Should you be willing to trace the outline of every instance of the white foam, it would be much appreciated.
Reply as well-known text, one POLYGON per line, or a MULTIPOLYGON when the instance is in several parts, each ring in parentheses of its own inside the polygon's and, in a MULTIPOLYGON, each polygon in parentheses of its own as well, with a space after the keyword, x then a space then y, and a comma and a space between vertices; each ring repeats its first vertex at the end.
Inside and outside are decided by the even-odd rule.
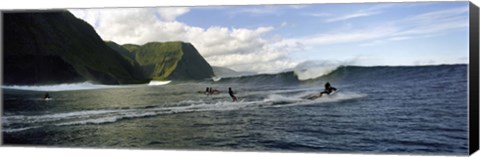
POLYGON ((219 101, 212 104, 202 104, 194 106, 187 108, 190 112, 193 111, 223 111, 236 110, 242 108, 248 107, 253 105, 263 103, 263 101, 253 101, 241 102, 223 101, 219 101))
POLYGON ((36 127, 32 127, 18 128, 9 129, 5 128, 2 128, 2 132, 10 133, 14 132, 18 132, 27 130, 36 128, 40 128, 37 126, 36 127))
POLYGON ((74 125, 91 124, 96 124, 109 123, 114 122, 118 120, 118 117, 105 117, 101 118, 91 119, 75 121, 71 122, 67 122, 56 124, 56 126, 74 125))
POLYGON ((171 81, 172 80, 164 81, 155 81, 153 80, 149 82, 148 86, 156 86, 169 84, 171 81))
POLYGON ((46 122, 50 122, 67 119, 72 118, 87 117, 97 115, 110 113, 115 112, 119 112, 122 110, 116 110, 118 111, 112 110, 96 110, 92 111, 83 111, 73 112, 61 113, 53 114, 35 115, 29 116, 23 115, 7 116, 3 116, 1 121, 5 121, 9 123, 7 124, 20 123, 31 123, 46 122))
POLYGON ((153 116, 161 114, 166 114, 165 109, 158 109, 153 111, 149 111, 146 109, 133 109, 129 110, 111 110, 91 111, 64 113, 48 115, 28 116, 16 116, 2 117, 2 121, 7 121, 8 125, 3 126, 18 125, 35 125, 35 126, 26 127, 22 128, 5 128, 1 131, 6 132, 15 132, 22 131, 34 128, 38 128, 41 127, 36 125, 42 125, 41 123, 46 123, 46 125, 64 126, 69 125, 99 124, 116 122, 116 121, 127 118, 135 118, 142 117, 153 116))
POLYGON ((212 77, 212 80, 215 82, 217 82, 221 80, 222 78, 223 77, 214 76, 216 77, 212 77))
POLYGON ((352 92, 339 92, 333 95, 325 95, 321 97, 314 100, 313 101, 313 102, 318 103, 324 103, 339 102, 356 99, 362 98, 367 96, 367 94, 363 94, 352 92))
POLYGON ((298 105, 310 105, 326 103, 335 102, 339 102, 343 101, 356 99, 368 96, 365 94, 361 94, 353 92, 340 92, 333 95, 326 95, 321 97, 314 100, 309 100, 303 99, 301 98, 311 94, 298 94, 293 96, 289 96, 275 95, 276 94, 271 95, 263 101, 270 103, 275 107, 300 106, 298 105))
POLYGON ((273 95, 270 95, 263 101, 268 102, 293 102, 291 103, 300 101, 304 100, 299 97, 291 97, 275 94, 271 94, 273 95))
POLYGON ((27 90, 34 91, 63 91, 82 90, 99 89, 110 88, 114 88, 119 87, 121 86, 111 85, 105 85, 93 84, 89 82, 84 82, 80 83, 63 84, 51 85, 31 85, 33 86, 26 85, 15 85, 3 86, 2 84, 2 88, 7 89, 27 90))
POLYGON ((120 85, 110 85, 94 84, 89 82, 75 83, 68 84, 46 85, 6 85, 8 86, 2 85, 3 90, 4 89, 15 89, 19 90, 40 91, 65 91, 86 90, 102 89, 119 88, 124 88, 139 87, 143 87, 147 85, 150 86, 156 86, 169 84, 172 81, 152 81, 147 84, 142 84, 120 85))
POLYGON ((319 98, 314 100, 316 102, 338 102, 348 100, 356 99, 368 96, 366 94, 362 94, 353 92, 345 92, 341 91, 332 95, 325 95, 319 98))

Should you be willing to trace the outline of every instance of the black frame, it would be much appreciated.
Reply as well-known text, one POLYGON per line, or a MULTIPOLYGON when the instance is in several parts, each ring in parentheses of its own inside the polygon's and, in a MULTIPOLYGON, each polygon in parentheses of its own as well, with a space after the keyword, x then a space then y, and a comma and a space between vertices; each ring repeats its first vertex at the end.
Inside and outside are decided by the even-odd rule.
POLYGON ((479 149, 479 8, 474 4, 470 1, 469 20, 470 29, 469 32, 469 49, 470 53, 469 62, 469 107, 469 153, 472 154, 479 149))

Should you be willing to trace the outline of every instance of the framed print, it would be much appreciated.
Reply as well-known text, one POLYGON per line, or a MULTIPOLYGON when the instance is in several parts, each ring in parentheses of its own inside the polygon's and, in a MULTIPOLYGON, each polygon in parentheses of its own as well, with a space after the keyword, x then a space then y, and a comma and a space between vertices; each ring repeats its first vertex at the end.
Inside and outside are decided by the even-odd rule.
POLYGON ((2 10, 2 111, 1 116, 2 146, 90 148, 279 152, 397 154, 432 155, 468 155, 478 150, 478 110, 479 66, 478 7, 469 1, 431 2, 342 3, 194 6, 172 7, 138 7, 25 10, 2 10))

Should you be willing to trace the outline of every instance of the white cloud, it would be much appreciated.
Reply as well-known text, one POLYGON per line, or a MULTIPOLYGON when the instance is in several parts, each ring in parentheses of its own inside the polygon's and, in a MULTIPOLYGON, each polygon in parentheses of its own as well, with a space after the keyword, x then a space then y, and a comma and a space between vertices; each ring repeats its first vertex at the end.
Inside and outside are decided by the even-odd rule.
POLYGON ((330 13, 305 13, 304 15, 308 16, 321 17, 329 17, 334 15, 330 13))
POLYGON ((468 7, 459 7, 445 10, 428 12, 420 14, 393 22, 385 24, 381 27, 391 27, 391 32, 372 41, 365 41, 367 42, 359 45, 361 46, 373 46, 385 43, 389 41, 397 41, 415 39, 428 38, 435 37, 447 31, 456 29, 467 28, 469 25, 468 20, 468 16, 465 16, 468 11, 468 7))
POLYGON ((291 68, 298 64, 296 62, 292 61, 285 58, 285 52, 272 51, 266 50, 261 50, 261 52, 245 54, 228 54, 216 56, 209 57, 210 61, 211 62, 218 66, 230 67, 231 68, 238 71, 253 71, 265 73, 275 73, 285 69, 286 68, 291 68))
MULTIPOLYGON (((337 44, 354 43, 360 43, 359 46, 374 46, 390 42, 414 39, 435 37, 445 32, 450 30, 464 28, 468 27, 468 17, 463 15, 468 11, 468 7, 459 7, 446 10, 428 12, 409 17, 391 22, 381 23, 375 27, 357 28, 353 27, 346 30, 339 31, 339 29, 333 31, 300 38, 290 39, 285 40, 293 47, 290 43, 300 43, 307 47, 337 44)), ((327 19, 330 22, 371 15, 380 13, 379 9, 390 7, 392 5, 384 5, 380 6, 374 7, 363 11, 374 11, 370 13, 360 14, 353 14, 327 19)))
POLYGON ((414 38, 413 36, 399 36, 397 37, 393 37, 388 39, 388 40, 397 41, 406 40, 414 38))
POLYGON ((364 30, 350 31, 330 33, 324 33, 306 37, 295 39, 291 39, 294 41, 290 41, 290 43, 294 42, 298 42, 307 45, 328 45, 346 43, 360 42, 383 38, 388 36, 397 31, 394 27, 390 27, 384 26, 386 27, 378 27, 364 30))
POLYGON ((251 6, 247 7, 244 7, 239 9, 235 9, 229 12, 229 14, 233 16, 234 15, 245 14, 257 16, 258 15, 279 15, 279 7, 275 6, 251 6))
POLYGON ((458 8, 445 9, 447 10, 434 11, 417 15, 406 19, 405 21, 418 22, 433 22, 439 20, 444 21, 442 20, 446 19, 460 15, 465 14, 463 13, 468 13, 469 9, 468 7, 456 7, 458 8))
POLYGON ((408 29, 403 30, 396 33, 395 36, 416 36, 429 35, 440 32, 455 29, 468 27, 469 25, 468 20, 468 16, 464 16, 468 11, 468 7, 459 7, 455 8, 429 12, 410 17, 406 18, 407 19, 400 20, 395 23, 397 25, 401 25, 404 27, 408 27, 408 29))
POLYGON ((295 9, 302 9, 308 7, 308 5, 303 5, 297 4, 299 5, 288 5, 290 8, 295 9))
POLYGON ((359 46, 366 47, 374 46, 382 44, 386 42, 385 40, 375 40, 370 42, 359 44, 359 46))
POLYGON ((392 32, 392 30, 386 29, 376 29, 372 30, 355 32, 342 33, 328 34, 324 34, 307 39, 305 43, 315 45, 325 45, 332 44, 345 43, 361 41, 367 40, 384 37, 385 36, 392 32))
POLYGON ((186 13, 190 11, 190 9, 185 7, 177 7, 173 8, 162 8, 158 9, 159 17, 160 15, 162 19, 166 21, 174 21, 176 18, 177 17, 186 13))
POLYGON ((350 14, 344 15, 337 17, 326 19, 325 22, 334 22, 347 20, 360 17, 365 17, 381 13, 381 12, 376 11, 374 12, 357 12, 350 14))
POLYGON ((338 14, 322 12, 320 13, 307 13, 303 15, 305 15, 317 17, 323 17, 328 18, 324 20, 327 23, 342 21, 353 19, 355 18, 366 17, 379 14, 383 12, 383 9, 385 9, 396 5, 394 4, 381 4, 379 5, 375 5, 369 8, 352 12, 344 14, 338 14))

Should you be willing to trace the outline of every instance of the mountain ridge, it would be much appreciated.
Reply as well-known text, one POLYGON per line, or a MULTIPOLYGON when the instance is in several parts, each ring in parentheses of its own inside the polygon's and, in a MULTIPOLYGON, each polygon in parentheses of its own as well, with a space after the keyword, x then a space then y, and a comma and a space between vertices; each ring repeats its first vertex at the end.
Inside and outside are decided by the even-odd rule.
MULTIPOLYGON (((139 51, 142 47, 138 45, 129 45, 121 46, 112 42, 106 42, 97 34, 92 26, 65 10, 52 10, 54 11, 22 12, 4 12, 3 16, 4 28, 3 26, 4 63, 3 84, 32 85, 55 84, 81 82, 88 81, 100 84, 131 84, 146 83, 153 79, 200 79, 213 76, 210 65, 205 60, 191 44, 180 42, 174 51, 181 51, 182 55, 171 58, 163 58, 166 62, 158 62, 154 64, 164 64, 166 68, 153 66, 164 73, 151 77, 145 77, 145 66, 139 63, 136 58, 126 52, 139 51), (188 55, 194 58, 182 58, 184 50, 188 50, 188 55), (202 69, 192 70, 198 67, 202 69), (180 66, 176 67, 177 62, 180 66), (192 64, 197 63, 202 65, 192 64), (200 70, 200 73, 195 72, 200 70)), ((142 54, 151 55, 156 53, 146 51, 142 54)), ((138 57, 143 59, 141 62, 149 59, 138 57)))

